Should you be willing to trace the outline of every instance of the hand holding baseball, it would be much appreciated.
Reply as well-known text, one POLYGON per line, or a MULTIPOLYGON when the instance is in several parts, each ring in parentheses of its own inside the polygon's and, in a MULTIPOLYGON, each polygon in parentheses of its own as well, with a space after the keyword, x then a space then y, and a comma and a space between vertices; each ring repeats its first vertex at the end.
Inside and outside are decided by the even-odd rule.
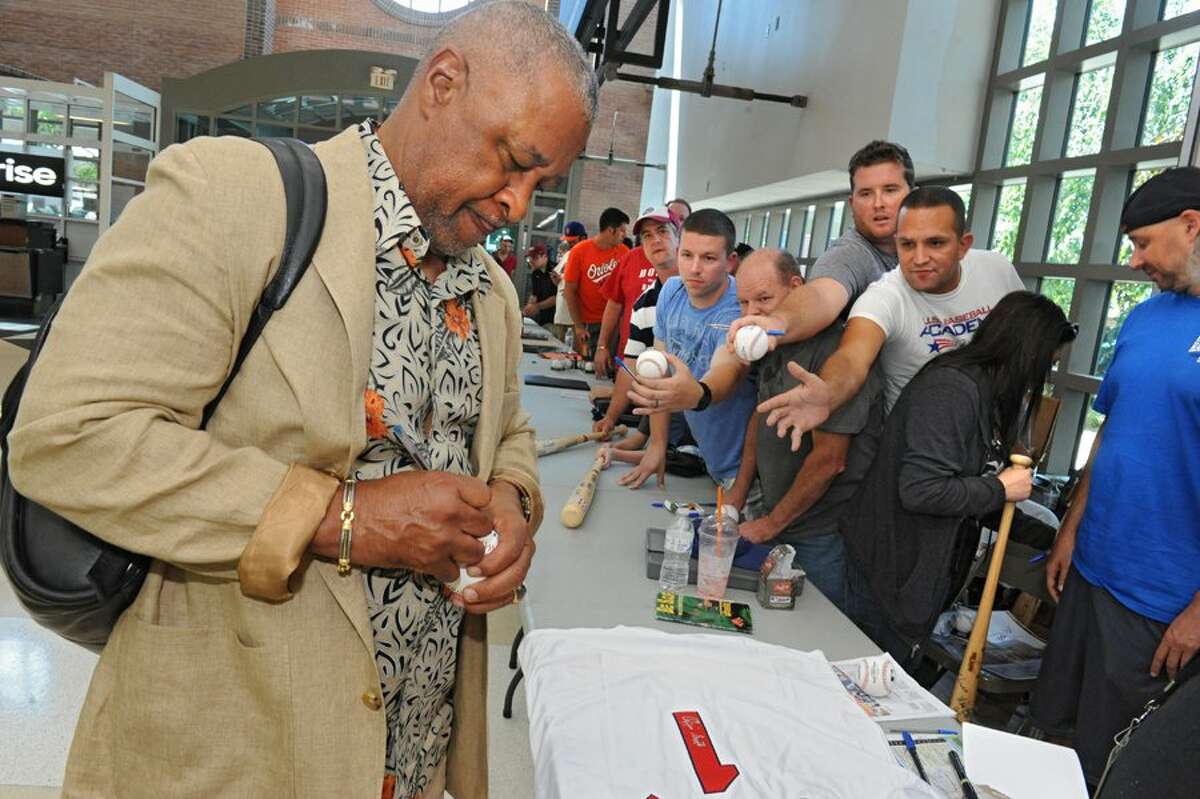
POLYGON ((749 363, 757 361, 766 355, 770 348, 770 337, 764 328, 754 324, 749 324, 740 328, 735 336, 734 343, 735 354, 742 362, 749 363))
MULTIPOLYGON (((668 376, 660 378, 639 377, 630 388, 628 395, 631 401, 640 407, 634 409, 634 415, 646 415, 663 412, 673 412, 693 409, 704 393, 686 364, 676 356, 668 353, 662 353, 668 364, 668 376)), ((639 370, 643 367, 639 357, 639 370)))
MULTIPOLYGON (((756 326, 764 331, 770 330, 781 331, 786 331, 788 327, 787 320, 781 317, 771 316, 752 315, 740 318, 732 322, 727 332, 727 350, 736 355, 738 354, 736 342, 740 331, 750 326, 756 326)), ((781 336, 768 336, 767 351, 773 351, 781 340, 781 336)))

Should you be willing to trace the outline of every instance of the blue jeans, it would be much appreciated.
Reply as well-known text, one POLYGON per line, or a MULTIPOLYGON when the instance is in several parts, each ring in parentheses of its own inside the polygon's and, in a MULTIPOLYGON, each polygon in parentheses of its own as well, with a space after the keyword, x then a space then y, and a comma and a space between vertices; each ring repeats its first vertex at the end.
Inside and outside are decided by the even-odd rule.
POLYGON ((851 558, 844 560, 845 590, 845 614, 881 649, 890 653, 903 669, 910 671, 922 660, 918 648, 907 643, 889 624, 881 604, 875 597, 870 587, 868 579, 851 558))
POLYGON ((845 613, 845 588, 844 583, 845 561, 845 551, 843 538, 839 532, 810 536, 787 542, 796 550, 792 565, 802 567, 807 575, 807 580, 817 587, 839 610, 845 613))

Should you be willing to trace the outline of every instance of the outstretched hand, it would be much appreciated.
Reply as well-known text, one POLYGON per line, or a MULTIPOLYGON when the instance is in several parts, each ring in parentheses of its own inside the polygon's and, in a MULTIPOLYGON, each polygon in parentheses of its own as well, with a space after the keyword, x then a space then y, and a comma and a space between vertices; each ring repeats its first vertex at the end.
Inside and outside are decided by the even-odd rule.
POLYGON ((757 406, 757 412, 766 415, 766 424, 777 428, 777 434, 781 439, 791 434, 791 450, 799 450, 804 433, 814 429, 827 420, 831 413, 833 397, 831 387, 817 375, 806 370, 794 362, 790 362, 786 365, 789 371, 800 383, 796 387, 768 399, 757 406))

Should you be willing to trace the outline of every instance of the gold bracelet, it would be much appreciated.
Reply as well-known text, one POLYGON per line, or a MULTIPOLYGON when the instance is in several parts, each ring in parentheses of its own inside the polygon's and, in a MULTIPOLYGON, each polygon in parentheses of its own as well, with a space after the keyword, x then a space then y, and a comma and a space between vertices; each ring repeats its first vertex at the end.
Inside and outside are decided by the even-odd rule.
POLYGON ((354 507, 356 480, 352 476, 344 481, 343 500, 341 515, 341 525, 337 571, 340 576, 350 573, 351 569, 350 557, 352 540, 352 529, 355 516, 354 507))

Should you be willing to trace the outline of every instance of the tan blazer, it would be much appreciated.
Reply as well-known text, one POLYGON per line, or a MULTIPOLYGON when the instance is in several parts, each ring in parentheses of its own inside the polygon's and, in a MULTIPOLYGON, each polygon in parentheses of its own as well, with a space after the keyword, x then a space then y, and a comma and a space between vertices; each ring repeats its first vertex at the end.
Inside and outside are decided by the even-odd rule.
MULTIPOLYGON (((284 230, 282 183, 269 151, 246 140, 204 138, 166 149, 152 164, 145 189, 100 241, 67 298, 28 385, 11 440, 12 479, 18 490, 109 541, 155 557, 152 573, 134 606, 123 616, 97 666, 73 741, 64 784, 66 796, 379 797, 387 732, 361 578, 303 554, 331 496, 367 441, 363 399, 372 345, 374 298, 373 202, 363 149, 353 129, 317 147, 328 181, 328 215, 312 265, 284 308, 274 315, 205 432, 196 431, 203 408, 224 380, 257 299, 276 265, 284 230)), ((482 353, 483 401, 471 455, 478 477, 514 481, 534 499, 534 530, 542 517, 532 432, 519 401, 520 313, 510 280, 487 258, 494 289, 475 303, 482 353)), ((486 634, 483 619, 470 617, 460 647, 454 736, 447 764, 448 788, 459 799, 486 796, 486 634)))

